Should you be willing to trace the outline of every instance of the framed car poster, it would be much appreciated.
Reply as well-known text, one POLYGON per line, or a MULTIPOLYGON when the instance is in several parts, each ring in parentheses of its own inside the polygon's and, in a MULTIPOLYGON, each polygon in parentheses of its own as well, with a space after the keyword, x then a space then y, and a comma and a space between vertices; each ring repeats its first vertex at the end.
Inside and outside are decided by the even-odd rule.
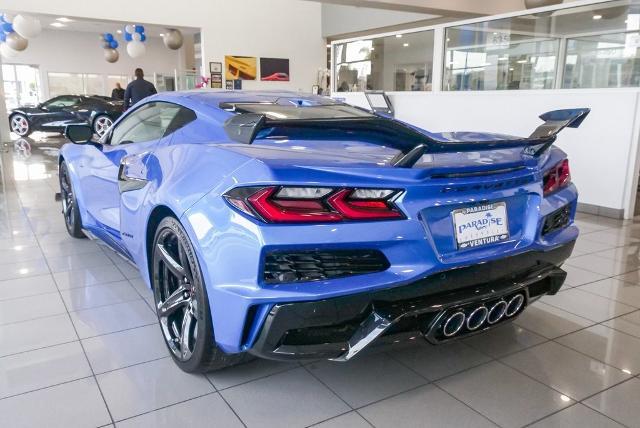
POLYGON ((261 81, 290 81, 289 68, 289 59, 283 58, 260 58, 260 75, 261 81))

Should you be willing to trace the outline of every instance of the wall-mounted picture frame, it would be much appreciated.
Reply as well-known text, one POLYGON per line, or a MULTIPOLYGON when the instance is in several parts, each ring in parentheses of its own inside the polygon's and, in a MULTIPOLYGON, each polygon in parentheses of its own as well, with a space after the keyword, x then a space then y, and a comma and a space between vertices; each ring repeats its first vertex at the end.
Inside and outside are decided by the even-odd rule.
POLYGON ((257 74, 257 57, 236 56, 226 55, 225 58, 225 78, 228 80, 256 80, 257 74))
POLYGON ((223 84, 222 74, 220 73, 211 73, 210 76, 210 87, 216 89, 221 89, 223 84))
POLYGON ((226 80, 225 85, 225 89, 228 90, 233 90, 234 88, 234 81, 232 80, 226 80))
POLYGON ((260 75, 261 81, 284 81, 288 82, 290 80, 289 59, 285 58, 260 58, 260 75))
POLYGON ((220 62, 211 62, 209 63, 210 67, 210 73, 222 73, 222 63, 220 62))

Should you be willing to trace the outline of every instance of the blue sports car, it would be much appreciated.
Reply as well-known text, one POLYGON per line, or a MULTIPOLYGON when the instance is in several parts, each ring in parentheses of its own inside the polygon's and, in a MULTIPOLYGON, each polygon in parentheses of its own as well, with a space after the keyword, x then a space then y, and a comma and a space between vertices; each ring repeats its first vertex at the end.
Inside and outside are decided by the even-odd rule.
POLYGON ((570 255, 579 232, 573 222, 578 198, 565 153, 552 145, 560 129, 579 126, 589 109, 556 110, 539 116, 543 122, 528 138, 473 132, 431 133, 395 119, 386 111, 360 109, 328 98, 284 92, 200 92, 163 93, 145 99, 121 116, 99 141, 92 141, 92 129, 85 125, 68 125, 65 136, 74 143, 61 148, 59 172, 64 220, 71 236, 96 238, 135 265, 153 292, 161 331, 176 365, 188 372, 221 369, 253 356, 282 360, 319 358, 346 362, 374 341, 422 336, 433 345, 474 334, 516 318, 535 298, 557 292, 567 275, 560 267, 570 255))

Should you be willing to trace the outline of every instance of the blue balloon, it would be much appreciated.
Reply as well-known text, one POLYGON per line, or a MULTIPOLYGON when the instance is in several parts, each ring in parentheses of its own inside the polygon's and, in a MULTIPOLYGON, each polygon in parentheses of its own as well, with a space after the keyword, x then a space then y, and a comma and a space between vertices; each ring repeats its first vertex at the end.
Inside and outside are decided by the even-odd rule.
POLYGON ((125 40, 128 41, 128 42, 133 40, 132 35, 133 34, 127 33, 125 31, 124 36, 125 40))
POLYGON ((4 16, 4 14, 0 14, 0 23, 2 23, 6 22, 4 16))
POLYGON ((114 38, 112 34, 110 33, 105 33, 104 36, 105 41, 110 42, 114 40, 114 38))
POLYGON ((6 40, 6 35, 5 33, 0 31, 0 42, 5 42, 6 40))
POLYGON ((146 35, 143 33, 141 33, 141 40, 139 41, 144 42, 146 39, 146 35))
POLYGON ((144 31, 144 27, 141 25, 135 25, 135 32, 138 33, 143 33, 144 31))
POLYGON ((11 23, 4 22, 1 27, 4 32, 6 33, 10 33, 14 31, 11 23))
POLYGON ((112 40, 111 42, 110 40, 110 44, 111 48, 115 49, 118 48, 118 42, 116 40, 112 40))

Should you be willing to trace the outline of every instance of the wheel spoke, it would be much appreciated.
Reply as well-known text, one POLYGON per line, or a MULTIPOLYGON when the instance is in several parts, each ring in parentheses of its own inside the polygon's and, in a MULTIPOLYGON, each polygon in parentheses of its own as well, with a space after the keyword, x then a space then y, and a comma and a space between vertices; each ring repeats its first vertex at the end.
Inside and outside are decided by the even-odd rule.
POLYGON ((185 271, 183 267, 173 258, 162 244, 156 244, 162 260, 170 271, 176 276, 178 280, 182 280, 185 276, 185 271))
POLYGON ((193 316, 190 310, 190 308, 186 308, 182 323, 182 326, 180 336, 180 347, 182 354, 183 359, 187 359, 191 353, 190 347, 191 335, 191 325, 193 321, 193 316))
POLYGON ((161 317, 167 317, 174 313, 178 309, 184 306, 189 302, 189 298, 185 296, 187 290, 181 286, 176 290, 163 302, 158 305, 158 315, 161 317))
POLYGON ((184 275, 187 279, 188 283, 192 285, 193 281, 189 264, 186 253, 182 244, 178 244, 178 254, 181 266, 183 267, 184 275))

